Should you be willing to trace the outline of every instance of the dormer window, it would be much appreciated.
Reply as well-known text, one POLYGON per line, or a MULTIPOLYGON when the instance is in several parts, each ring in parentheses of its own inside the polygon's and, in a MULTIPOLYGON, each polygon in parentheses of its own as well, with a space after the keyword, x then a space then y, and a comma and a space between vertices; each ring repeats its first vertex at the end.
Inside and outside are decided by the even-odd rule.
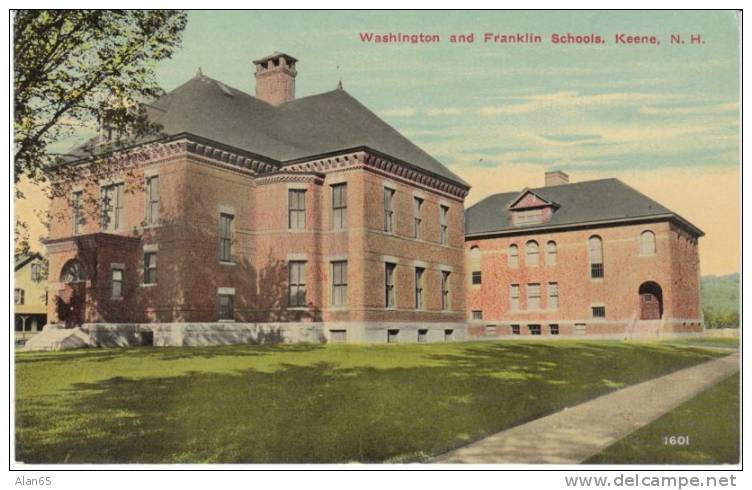
POLYGON ((531 191, 523 191, 509 206, 511 213, 514 226, 527 226, 543 224, 549 222, 552 216, 558 207, 556 203, 545 199, 531 191))

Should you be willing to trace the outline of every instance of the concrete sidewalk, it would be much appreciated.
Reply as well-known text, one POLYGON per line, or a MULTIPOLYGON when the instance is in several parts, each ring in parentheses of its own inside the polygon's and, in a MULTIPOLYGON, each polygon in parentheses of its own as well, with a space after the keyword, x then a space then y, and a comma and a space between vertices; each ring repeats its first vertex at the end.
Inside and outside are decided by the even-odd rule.
POLYGON ((559 412, 501 432, 439 456, 430 462, 437 463, 504 464, 578 464, 632 432, 648 424, 662 415, 739 370, 740 358, 738 352, 733 354, 616 391, 559 412))

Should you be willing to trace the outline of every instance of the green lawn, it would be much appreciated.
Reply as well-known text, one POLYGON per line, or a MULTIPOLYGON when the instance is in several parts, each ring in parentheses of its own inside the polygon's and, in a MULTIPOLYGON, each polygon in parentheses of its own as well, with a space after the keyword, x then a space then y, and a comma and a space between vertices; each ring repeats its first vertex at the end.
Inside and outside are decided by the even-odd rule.
POLYGON ((740 376, 736 374, 707 390, 648 425, 619 441, 602 452, 589 459, 586 463, 637 464, 739 464, 739 438, 740 434, 739 417, 739 388, 740 376), (689 436, 688 445, 671 445, 665 443, 664 436, 689 436))
POLYGON ((671 339, 664 341, 667 343, 679 345, 700 346, 704 347, 738 349, 740 345, 740 339, 733 337, 721 337, 705 336, 707 337, 671 339))
POLYGON ((613 390, 708 360, 723 354, 695 347, 655 343, 513 341, 409 345, 310 345, 179 348, 94 349, 53 353, 17 353, 16 358, 16 459, 26 462, 217 463, 266 462, 395 462, 420 461, 486 435, 571 406, 613 390))

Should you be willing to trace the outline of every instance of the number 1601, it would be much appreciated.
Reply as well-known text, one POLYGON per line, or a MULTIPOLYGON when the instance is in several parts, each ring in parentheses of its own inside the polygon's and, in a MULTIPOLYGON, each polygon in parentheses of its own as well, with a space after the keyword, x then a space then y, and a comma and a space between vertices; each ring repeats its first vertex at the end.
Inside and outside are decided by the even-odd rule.
POLYGON ((680 435, 678 436, 663 436, 663 441, 664 445, 671 446, 686 446, 690 445, 690 437, 687 435, 680 435))

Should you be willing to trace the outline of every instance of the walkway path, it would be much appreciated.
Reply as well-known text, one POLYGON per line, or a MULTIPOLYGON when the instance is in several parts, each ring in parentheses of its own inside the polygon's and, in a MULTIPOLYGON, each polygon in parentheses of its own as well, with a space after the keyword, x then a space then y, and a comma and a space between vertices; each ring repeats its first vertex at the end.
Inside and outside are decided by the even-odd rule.
POLYGON ((559 412, 501 432, 439 456, 431 461, 435 463, 508 464, 578 464, 634 431, 644 426, 713 385, 739 370, 740 358, 738 352, 733 354, 616 391, 559 412))

